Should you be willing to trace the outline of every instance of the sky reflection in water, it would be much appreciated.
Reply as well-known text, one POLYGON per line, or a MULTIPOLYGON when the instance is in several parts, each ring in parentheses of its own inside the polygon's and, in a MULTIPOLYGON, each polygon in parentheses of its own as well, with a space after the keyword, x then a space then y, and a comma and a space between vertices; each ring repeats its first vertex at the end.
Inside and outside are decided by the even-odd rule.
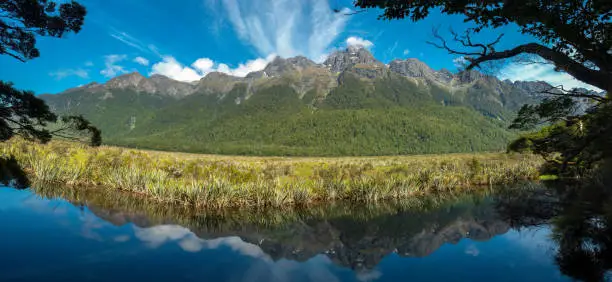
POLYGON ((549 240, 550 231, 547 227, 525 228, 519 231, 510 228, 503 222, 495 219, 489 202, 450 205, 423 215, 412 212, 378 216, 365 222, 349 218, 324 220, 306 220, 281 228, 253 227, 199 230, 192 226, 184 226, 171 218, 161 220, 148 218, 146 213, 136 214, 116 209, 76 206, 67 201, 43 199, 30 191, 0 188, 0 227, 0 249, 4 255, 0 257, 0 281, 125 281, 129 280, 150 281, 403 281, 566 281, 554 263, 555 244, 549 240), (431 220, 421 223, 408 217, 431 220))

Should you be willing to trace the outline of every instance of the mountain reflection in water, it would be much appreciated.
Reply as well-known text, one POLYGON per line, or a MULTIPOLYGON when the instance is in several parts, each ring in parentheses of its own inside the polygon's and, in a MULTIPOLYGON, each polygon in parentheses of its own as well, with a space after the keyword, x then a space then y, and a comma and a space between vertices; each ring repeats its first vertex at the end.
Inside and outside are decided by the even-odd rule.
POLYGON ((0 247, 6 255, 0 258, 0 280, 101 280, 127 280, 131 279, 161 281, 193 280, 202 281, 426 281, 444 280, 463 281, 485 280, 508 281, 568 281, 574 279, 593 281, 605 280, 610 266, 610 224, 612 211, 609 192, 591 189, 542 188, 526 183, 525 187, 456 195, 420 198, 382 205, 361 204, 357 205, 341 204, 313 207, 299 212, 275 211, 206 212, 182 206, 163 205, 127 195, 91 189, 81 190, 46 187, 29 190, 0 189, 0 222, 4 230, 0 235, 0 247))

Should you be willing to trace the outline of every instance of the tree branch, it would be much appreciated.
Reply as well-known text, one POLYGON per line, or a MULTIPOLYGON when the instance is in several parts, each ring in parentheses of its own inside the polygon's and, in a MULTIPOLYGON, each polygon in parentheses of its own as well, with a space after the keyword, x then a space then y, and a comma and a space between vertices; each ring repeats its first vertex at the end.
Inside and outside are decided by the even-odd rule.
POLYGON ((18 60, 25 63, 27 61, 18 56, 12 54, 8 52, 2 52, 5 54, 18 60))
POLYGON ((545 46, 535 43, 529 43, 521 45, 509 50, 498 52, 494 52, 486 54, 480 54, 480 56, 476 58, 466 58, 470 63, 467 67, 468 70, 478 66, 482 63, 488 61, 505 59, 513 57, 523 53, 535 54, 554 63, 556 67, 566 72, 581 81, 607 91, 612 91, 612 77, 604 72, 590 69, 575 61, 563 54, 555 51, 545 46))
POLYGON ((539 92, 541 93, 549 95, 558 96, 562 96, 578 98, 586 98, 594 100, 598 102, 603 102, 609 100, 606 97, 592 94, 589 94, 581 93, 575 90, 570 90, 570 91, 563 89, 565 88, 561 85, 557 85, 559 86, 553 86, 549 89, 539 92), (560 92, 554 92, 552 91, 557 90, 562 91, 560 92))

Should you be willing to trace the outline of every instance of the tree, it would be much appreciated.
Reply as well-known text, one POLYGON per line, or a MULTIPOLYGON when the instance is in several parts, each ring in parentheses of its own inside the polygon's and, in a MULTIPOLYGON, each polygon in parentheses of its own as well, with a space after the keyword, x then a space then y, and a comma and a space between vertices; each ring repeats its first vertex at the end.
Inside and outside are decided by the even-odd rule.
MULTIPOLYGON (((2 0, 0 4, 0 55, 7 55, 23 62, 38 57, 40 53, 36 46, 36 36, 47 36, 60 38, 70 32, 78 33, 81 29, 86 13, 85 8, 76 2, 65 3, 58 5, 55 1, 41 0, 2 0)), ((90 144, 96 146, 101 144, 101 132, 81 116, 69 116, 59 117, 51 111, 47 105, 30 91, 22 91, 14 88, 12 83, 0 81, 0 141, 4 141, 16 135, 29 139, 47 142, 54 136, 73 139, 81 139, 80 133, 85 132, 91 136, 90 144), (55 128, 50 128, 51 123, 55 128)))
POLYGON ((60 38, 67 32, 73 32, 77 33, 81 30, 87 10, 81 5, 76 2, 64 3, 58 6, 55 1, 41 0, 4 0, 0 2, 0 54, 5 54, 23 62, 40 56, 40 52, 36 47, 36 36, 48 36, 60 38))
MULTIPOLYGON (((465 16, 464 21, 473 25, 461 34, 451 30, 453 44, 434 30, 436 41, 429 43, 450 53, 463 56, 467 62, 466 69, 480 68, 484 63, 524 56, 535 56, 553 64, 556 71, 562 71, 587 84, 600 88, 609 94, 612 89, 612 2, 605 0, 569 0, 565 1, 511 0, 355 0, 355 6, 363 9, 380 8, 384 10, 380 18, 389 20, 409 18, 415 22, 426 18, 431 10, 438 9, 444 14, 465 16), (473 35, 485 29, 493 29, 514 23, 522 33, 535 37, 539 41, 519 45, 509 49, 500 51, 495 47, 504 39, 502 33, 493 41, 485 43, 473 41, 473 35)), ((552 96, 538 105, 525 105, 511 126, 515 129, 531 129, 538 125, 551 125, 540 132, 525 136, 510 145, 511 149, 531 150, 544 156, 562 172, 572 165, 589 170, 595 163, 612 158, 607 148, 612 147, 612 124, 610 96, 587 92, 582 89, 567 90, 560 86, 555 86, 544 91, 552 96), (586 113, 578 114, 574 109, 576 99, 590 99, 592 107, 586 113)))
POLYGON ((380 17, 386 19, 398 19, 409 18, 416 22, 427 17, 431 9, 439 9, 447 15, 460 14, 466 16, 464 21, 475 25, 462 35, 454 34, 453 39, 465 50, 455 50, 441 37, 436 38, 442 41, 436 45, 454 54, 463 55, 469 63, 467 69, 478 67, 484 62, 511 58, 523 54, 537 55, 553 63, 558 70, 566 72, 579 80, 609 92, 612 88, 612 24, 610 20, 612 16, 612 5, 610 1, 601 0, 540 1, 536 0, 514 1, 502 0, 466 0, 462 1, 448 0, 356 0, 355 5, 362 8, 381 8, 385 11, 380 17), (497 51, 495 45, 501 41, 503 33, 494 41, 487 43, 473 42, 471 35, 479 32, 486 28, 497 28, 511 23, 516 24, 522 33, 532 35, 541 41, 519 45, 505 51, 497 51))

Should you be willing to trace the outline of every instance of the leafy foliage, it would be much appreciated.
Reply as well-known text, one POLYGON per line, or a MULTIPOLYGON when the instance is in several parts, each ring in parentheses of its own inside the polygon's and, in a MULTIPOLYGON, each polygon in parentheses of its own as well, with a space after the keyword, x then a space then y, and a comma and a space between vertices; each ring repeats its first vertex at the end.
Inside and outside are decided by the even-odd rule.
MULTIPOLYGON (((35 46, 36 42, 35 36, 61 37, 67 32, 79 32, 83 23, 86 12, 85 8, 76 2, 58 4, 54 1, 42 0, 8 0, 0 2, 0 55, 5 54, 23 62, 40 56, 39 51, 35 46)), ((58 116, 50 110, 43 100, 36 97, 33 92, 17 90, 13 87, 12 83, 0 81, 0 141, 6 141, 15 135, 19 135, 27 139, 47 142, 54 136, 76 139, 81 131, 91 134, 90 144, 96 146, 101 144, 101 132, 81 116, 65 116, 58 120, 58 116), (56 127, 50 130, 50 126, 56 127)))
POLYGON ((531 151, 545 157, 549 162, 550 169, 555 173, 573 175, 581 175, 590 174, 612 158, 612 131, 611 127, 612 115, 612 105, 608 102, 601 102, 589 110, 586 114, 579 116, 562 117, 568 112, 547 106, 525 107, 512 126, 516 128, 528 128, 532 125, 543 121, 551 121, 555 123, 542 129, 538 132, 527 134, 523 136, 509 145, 509 150, 516 151, 531 151))
POLYGON ((0 103, 2 106, 0 113, 0 141, 8 140, 16 134, 29 139, 37 139, 46 142, 51 139, 51 135, 49 131, 43 128, 50 122, 56 122, 57 116, 51 112, 46 104, 41 100, 35 97, 33 93, 29 91, 20 91, 14 88, 11 83, 7 83, 0 81, 0 103))
POLYGON ((17 60, 24 61, 38 57, 40 53, 36 46, 36 36, 62 37, 66 32, 79 32, 84 22, 84 18, 86 14, 86 9, 78 3, 73 1, 72 2, 59 4, 55 1, 43 0, 4 0, 0 2, 0 55, 5 54, 17 59, 17 60))
MULTIPOLYGON (((467 69, 478 67, 485 62, 507 59, 522 55, 534 55, 554 64, 557 71, 564 71, 579 80, 608 92, 612 91, 612 39, 610 32, 612 28, 612 3, 603 0, 543 1, 501 1, 497 0, 483 1, 457 1, 445 0, 435 1, 417 0, 413 1, 397 0, 357 0, 354 5, 363 8, 383 8, 384 12, 381 17, 387 19, 398 19, 409 18, 415 22, 427 17, 432 9, 440 9, 442 13, 465 16, 464 21, 475 25, 462 35, 452 31, 453 39, 463 50, 454 49, 440 34, 433 34, 441 42, 432 44, 464 57, 469 63, 467 69), (495 41, 488 43, 473 42, 471 35, 487 28, 498 28, 511 24, 517 25, 522 33, 535 37, 538 41, 517 46, 501 52, 495 48, 502 38, 502 33, 495 41)), ((554 98, 545 99, 540 105, 524 105, 510 128, 517 129, 532 129, 539 125, 549 125, 537 133, 527 134, 509 145, 510 150, 529 150, 548 158, 551 168, 561 173, 586 173, 611 156, 606 153, 611 144, 609 127, 610 121, 610 98, 597 95, 585 94, 575 90, 550 93, 554 98), (586 115, 576 115, 573 98, 586 98, 595 101, 595 105, 586 115)))

